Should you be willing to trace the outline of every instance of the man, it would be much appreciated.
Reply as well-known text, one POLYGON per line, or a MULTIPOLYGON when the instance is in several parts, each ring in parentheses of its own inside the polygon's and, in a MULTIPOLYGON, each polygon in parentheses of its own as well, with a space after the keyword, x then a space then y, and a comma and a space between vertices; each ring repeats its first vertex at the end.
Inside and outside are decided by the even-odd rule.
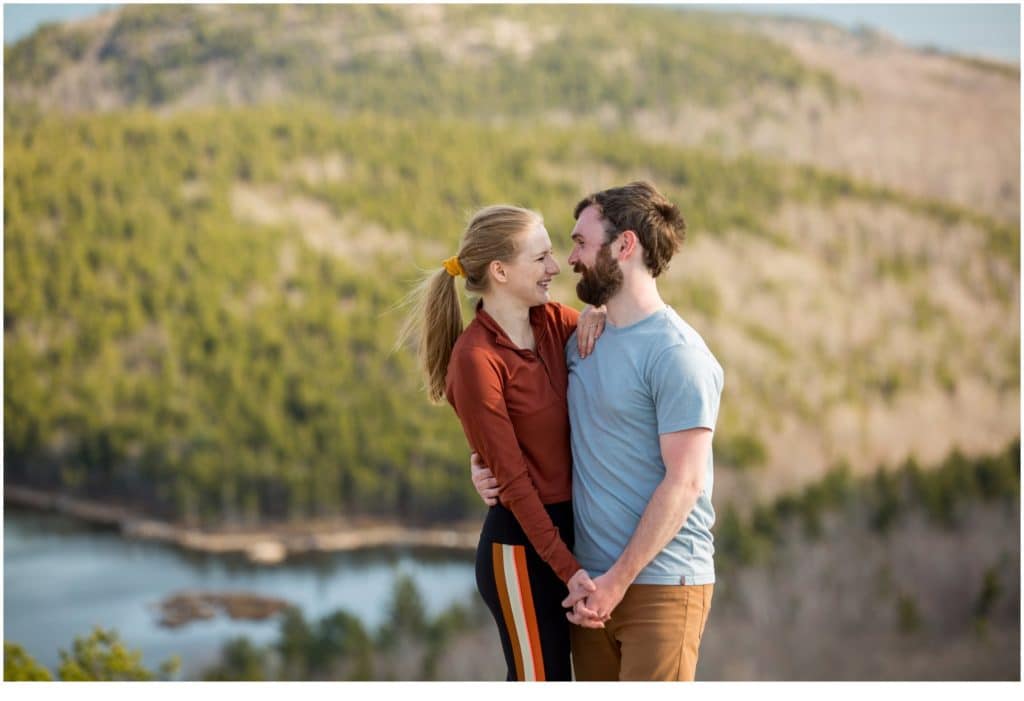
MULTIPOLYGON (((711 497, 713 481, 712 439, 723 383, 722 369, 698 333, 661 300, 656 282, 685 237, 685 223, 678 209, 648 183, 636 182, 590 195, 577 203, 569 264, 581 275, 576 294, 586 303, 608 307, 605 330, 591 355, 581 360, 573 338, 566 345, 573 466, 573 506, 576 534, 575 555, 597 587, 591 594, 571 593, 562 606, 571 607, 573 663, 577 680, 693 680, 701 638, 709 610, 714 580, 711 497)), ((473 479, 482 496, 489 497, 489 473, 477 471, 473 479)))

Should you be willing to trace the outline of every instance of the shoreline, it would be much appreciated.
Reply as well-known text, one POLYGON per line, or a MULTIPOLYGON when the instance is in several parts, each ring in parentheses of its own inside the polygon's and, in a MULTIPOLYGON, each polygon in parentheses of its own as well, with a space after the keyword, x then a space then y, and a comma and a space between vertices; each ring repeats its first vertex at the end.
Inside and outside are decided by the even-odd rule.
POLYGON ((290 556, 321 552, 343 552, 382 547, 425 547, 455 550, 476 550, 480 526, 463 523, 451 527, 414 529, 395 524, 366 521, 359 523, 341 520, 288 523, 275 528, 262 527, 234 530, 203 530, 150 519, 131 512, 123 508, 36 489, 11 485, 4 485, 4 503, 67 515, 89 523, 116 527, 124 537, 162 542, 188 550, 212 554, 243 554, 254 564, 273 565, 282 563, 290 556))

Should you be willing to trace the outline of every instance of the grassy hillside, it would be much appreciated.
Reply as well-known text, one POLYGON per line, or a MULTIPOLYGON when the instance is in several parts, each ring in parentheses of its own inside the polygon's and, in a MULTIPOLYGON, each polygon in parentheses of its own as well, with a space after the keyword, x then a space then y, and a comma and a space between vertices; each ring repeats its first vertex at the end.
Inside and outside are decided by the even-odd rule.
MULTIPOLYGON (((725 369, 726 382, 715 440, 716 560, 720 576, 699 670, 702 679, 1015 679, 1019 675, 1020 387, 1019 71, 905 48, 879 36, 824 25, 636 6, 130 5, 63 26, 47 26, 4 50, 4 484, 40 487, 192 526, 230 528, 399 520, 411 525, 471 520, 484 510, 468 478, 468 447, 450 407, 428 404, 409 349, 393 350, 407 290, 454 251, 468 216, 481 205, 510 201, 542 212, 562 266, 552 297, 575 306, 575 277, 566 264, 574 203, 587 192, 646 177, 681 207, 689 225, 686 244, 658 285, 665 299, 701 333, 725 369)), ((404 581, 395 592, 389 625, 374 633, 344 610, 318 621, 286 616, 276 646, 230 643, 210 678, 497 678, 501 652, 483 610, 457 607, 428 620, 413 586, 404 581)))
MULTIPOLYGON (((716 439, 717 499, 746 506, 814 480, 841 462, 857 473, 909 458, 935 463, 956 447, 973 456, 1011 440, 1019 432, 1019 226, 982 198, 977 209, 918 180, 849 167, 864 178, 806 163, 797 146, 829 143, 804 130, 777 149, 758 137, 813 108, 824 123, 931 101, 913 82, 910 103, 846 72, 845 64, 789 25, 758 28, 732 18, 654 8, 600 6, 187 6, 129 6, 65 26, 48 26, 5 50, 5 460, 7 480, 107 499, 169 518, 210 525, 345 515, 400 515, 412 521, 461 518, 481 508, 465 479, 467 446, 449 409, 426 405, 409 352, 390 352, 402 312, 393 309, 420 273, 452 253, 469 212, 505 200, 541 210, 564 261, 572 204, 585 192, 645 176, 680 203, 690 225, 689 242, 661 284, 664 295, 704 335, 726 369, 727 385, 716 439)), ((879 47, 817 29, 870 74, 879 47)), ((915 131, 865 123, 845 133, 912 142, 915 131)), ((941 169, 980 185, 1000 168, 941 169)), ((555 284, 555 298, 572 304, 574 276, 566 269, 555 284)), ((891 54, 921 75, 939 58, 891 54)), ((1012 77, 960 63, 1003 83, 976 83, 996 95, 1012 77)))
MULTIPOLYGON (((753 485, 746 497, 798 485, 842 459, 861 471, 884 459, 901 460, 923 443, 947 450, 984 426, 983 443, 1008 441, 1017 431, 1018 337, 1004 322, 1016 313, 1016 232, 971 212, 861 185, 846 178, 749 158, 729 160, 703 150, 666 148, 597 129, 535 130, 444 119, 403 120, 374 114, 341 118, 317 108, 204 110, 161 118, 141 111, 98 116, 52 117, 7 131, 5 157, 5 462, 7 479, 107 498, 189 522, 234 523, 270 518, 399 513, 409 520, 458 518, 480 508, 466 481, 466 445, 450 409, 425 403, 409 352, 390 353, 401 315, 394 307, 423 267, 433 267, 455 247, 467 214, 485 202, 517 201, 542 211, 564 260, 573 202, 590 187, 649 176, 682 205, 692 229, 689 243, 663 283, 665 296, 703 333, 727 370, 727 386, 716 444, 717 463, 753 485), (839 237, 786 222, 794 211, 826 218, 847 211, 887 211, 896 223, 839 237), (955 415, 937 439, 934 424, 908 423, 897 438, 875 431, 870 418, 930 402, 955 415), (928 288, 935 277, 961 296, 945 299, 928 288), (939 233, 957 240, 947 250, 926 244, 939 233), (780 430, 808 441, 776 441, 780 430), (869 419, 849 426, 850 413, 869 419)), ((562 273, 554 296, 573 303, 571 274, 562 273)))
POLYGON ((849 174, 867 182, 975 209, 1011 223, 1019 220, 1019 72, 1011 67, 911 49, 872 32, 843 30, 822 22, 701 12, 686 8, 626 6, 406 6, 168 5, 124 7, 63 26, 49 25, 5 50, 6 115, 30 120, 40 112, 112 111, 143 106, 167 112, 204 107, 320 100, 340 112, 370 110, 398 116, 445 115, 493 122, 564 126, 586 122, 630 131, 651 142, 709 148, 733 155, 746 152, 849 174))
POLYGON ((180 110, 198 104, 247 104, 318 98, 347 111, 369 109, 394 115, 422 114, 514 119, 559 114, 627 120, 638 109, 670 109, 685 102, 718 105, 745 97, 755 85, 787 92, 807 83, 834 97, 841 91, 827 72, 809 69, 782 46, 765 38, 738 33, 715 16, 624 6, 578 7, 569 6, 375 5, 160 5, 130 6, 69 28, 51 26, 5 50, 7 100, 69 111, 118 109, 133 105, 180 110))

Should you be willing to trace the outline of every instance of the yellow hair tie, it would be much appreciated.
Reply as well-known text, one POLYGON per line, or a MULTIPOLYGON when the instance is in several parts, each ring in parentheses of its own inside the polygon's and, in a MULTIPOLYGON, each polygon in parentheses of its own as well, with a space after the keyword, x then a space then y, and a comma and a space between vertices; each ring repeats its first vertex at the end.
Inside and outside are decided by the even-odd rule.
POLYGON ((458 259, 457 254, 447 259, 443 262, 443 266, 450 276, 455 277, 460 276, 465 277, 465 271, 458 259))

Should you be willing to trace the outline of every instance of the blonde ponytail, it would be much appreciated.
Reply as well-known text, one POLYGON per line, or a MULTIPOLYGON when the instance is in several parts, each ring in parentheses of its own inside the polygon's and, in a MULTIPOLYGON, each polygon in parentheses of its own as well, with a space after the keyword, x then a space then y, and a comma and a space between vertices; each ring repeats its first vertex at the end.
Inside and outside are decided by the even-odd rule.
POLYGON ((398 343, 402 344, 410 337, 417 338, 417 351, 429 398, 433 402, 438 403, 444 398, 447 371, 454 346, 463 329, 461 308, 455 284, 455 276, 465 276, 467 292, 481 294, 487 289, 489 264, 495 260, 508 262, 515 256, 518 237, 543 220, 538 213, 509 205, 493 205, 480 210, 473 216, 464 234, 459 253, 445 261, 444 266, 430 274, 415 287, 406 299, 411 308, 401 330, 398 343))

